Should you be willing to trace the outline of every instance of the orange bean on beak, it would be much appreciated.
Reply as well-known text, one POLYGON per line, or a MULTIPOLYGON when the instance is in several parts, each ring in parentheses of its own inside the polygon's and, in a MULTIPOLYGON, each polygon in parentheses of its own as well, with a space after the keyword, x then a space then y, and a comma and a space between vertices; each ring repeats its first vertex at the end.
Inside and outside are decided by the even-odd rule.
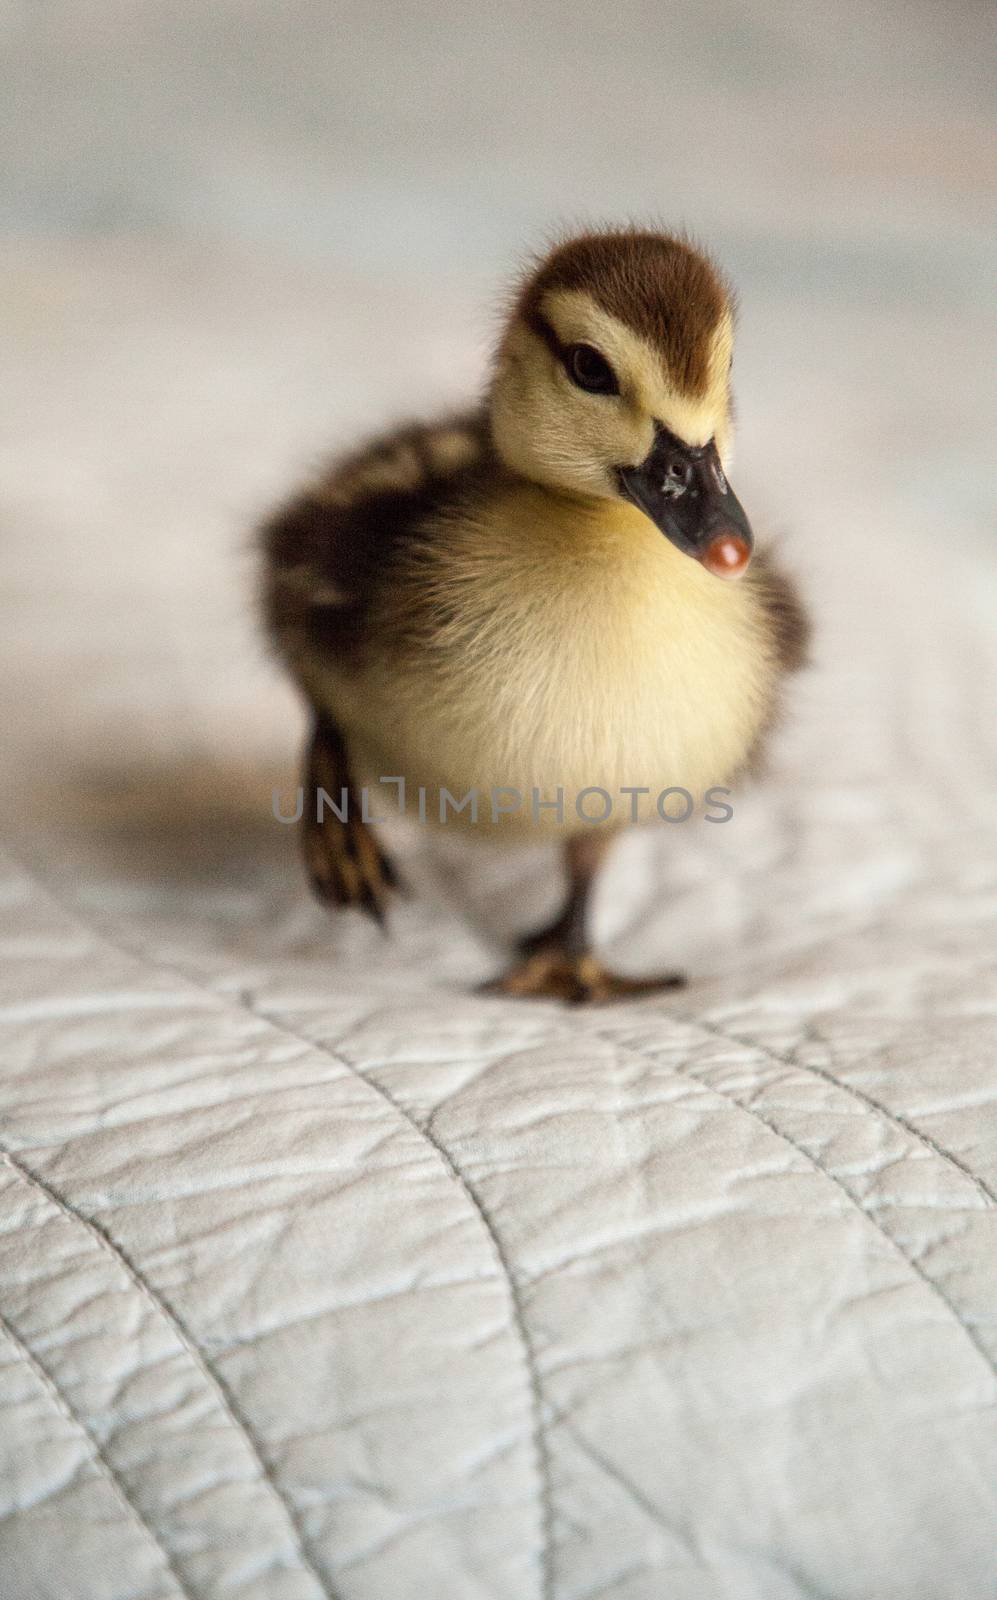
POLYGON ((747 567, 750 557, 750 547, 744 539, 734 534, 721 534, 712 540, 703 553, 702 564, 714 575, 726 578, 739 577, 747 567))

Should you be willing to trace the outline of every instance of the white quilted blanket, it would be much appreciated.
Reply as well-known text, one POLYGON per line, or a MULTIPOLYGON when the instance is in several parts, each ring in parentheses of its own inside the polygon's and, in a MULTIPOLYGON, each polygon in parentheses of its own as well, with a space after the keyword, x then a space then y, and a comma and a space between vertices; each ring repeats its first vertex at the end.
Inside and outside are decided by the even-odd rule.
POLYGON ((740 795, 728 827, 663 829, 624 842, 600 904, 606 947, 634 970, 681 962, 693 977, 685 993, 589 1013, 477 998, 471 987, 503 958, 497 936, 550 910, 557 884, 547 856, 479 860, 469 846, 403 844, 418 896, 399 911, 391 941, 309 903, 288 831, 270 818, 271 784, 293 781, 298 711, 254 642, 241 532, 319 443, 385 410, 376 347, 448 397, 477 373, 457 283, 400 291, 243 255, 140 238, 5 252, 2 699, 3 924, 0 1000, 0 1595, 6 1600, 986 1600, 997 1597, 997 858, 994 551, 981 534, 988 381, 968 319, 903 307, 753 296, 744 316, 742 494, 758 521, 773 520, 819 616, 815 668, 800 685, 770 781, 740 795))

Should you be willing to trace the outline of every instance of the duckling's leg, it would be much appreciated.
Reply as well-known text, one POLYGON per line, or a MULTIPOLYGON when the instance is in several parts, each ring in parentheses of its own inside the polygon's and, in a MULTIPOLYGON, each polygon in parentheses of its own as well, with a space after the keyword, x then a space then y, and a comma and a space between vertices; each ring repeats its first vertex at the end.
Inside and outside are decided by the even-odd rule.
POLYGON ((550 925, 518 942, 518 950, 522 959, 503 975, 484 986, 484 992, 519 997, 555 998, 574 1004, 604 1002, 681 986, 686 981, 682 975, 673 973, 646 979, 632 979, 610 973, 591 951, 586 935, 587 914, 596 875, 612 839, 612 834, 594 831, 570 838, 564 848, 570 887, 564 909, 550 925))
POLYGON ((361 909, 384 929, 386 905, 392 890, 399 887, 399 878, 392 862, 382 849, 370 824, 362 819, 361 797, 354 786, 344 740, 335 723, 318 713, 305 759, 302 840, 305 862, 313 890, 324 903, 361 909))

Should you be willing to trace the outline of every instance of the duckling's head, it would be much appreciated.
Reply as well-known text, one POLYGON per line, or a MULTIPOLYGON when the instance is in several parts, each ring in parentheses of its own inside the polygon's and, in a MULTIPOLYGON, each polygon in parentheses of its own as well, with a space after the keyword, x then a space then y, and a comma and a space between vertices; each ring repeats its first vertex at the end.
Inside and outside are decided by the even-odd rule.
POLYGON ((588 234, 563 242, 543 260, 521 288, 498 350, 490 399, 492 431, 499 457, 518 474, 563 492, 628 501, 637 506, 673 544, 720 576, 738 576, 748 564, 753 538, 745 514, 725 479, 731 432, 730 373, 734 322, 730 294, 708 259, 683 240, 656 233, 627 231, 588 234))

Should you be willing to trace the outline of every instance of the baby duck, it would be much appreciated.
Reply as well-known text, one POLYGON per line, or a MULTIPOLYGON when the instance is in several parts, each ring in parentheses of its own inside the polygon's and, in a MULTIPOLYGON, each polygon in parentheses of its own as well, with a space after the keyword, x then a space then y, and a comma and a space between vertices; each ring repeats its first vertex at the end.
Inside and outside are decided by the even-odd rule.
POLYGON ((659 233, 631 230, 589 233, 558 244, 521 283, 502 333, 486 398, 479 410, 389 432, 336 464, 273 517, 263 532, 265 618, 271 637, 310 705, 313 723, 305 759, 302 835, 308 873, 321 899, 382 917, 399 879, 372 826, 360 779, 382 796, 418 795, 423 820, 468 822, 486 837, 546 833, 562 840, 570 886, 564 909, 550 926, 522 940, 516 964, 490 988, 505 994, 597 1002, 682 982, 675 974, 640 981, 611 974, 592 953, 585 926, 593 881, 616 828, 660 816, 656 798, 669 788, 699 795, 747 767, 774 718, 782 681, 803 659, 808 624, 791 582, 754 545, 747 517, 730 486, 732 298, 714 265, 686 241, 659 233))

